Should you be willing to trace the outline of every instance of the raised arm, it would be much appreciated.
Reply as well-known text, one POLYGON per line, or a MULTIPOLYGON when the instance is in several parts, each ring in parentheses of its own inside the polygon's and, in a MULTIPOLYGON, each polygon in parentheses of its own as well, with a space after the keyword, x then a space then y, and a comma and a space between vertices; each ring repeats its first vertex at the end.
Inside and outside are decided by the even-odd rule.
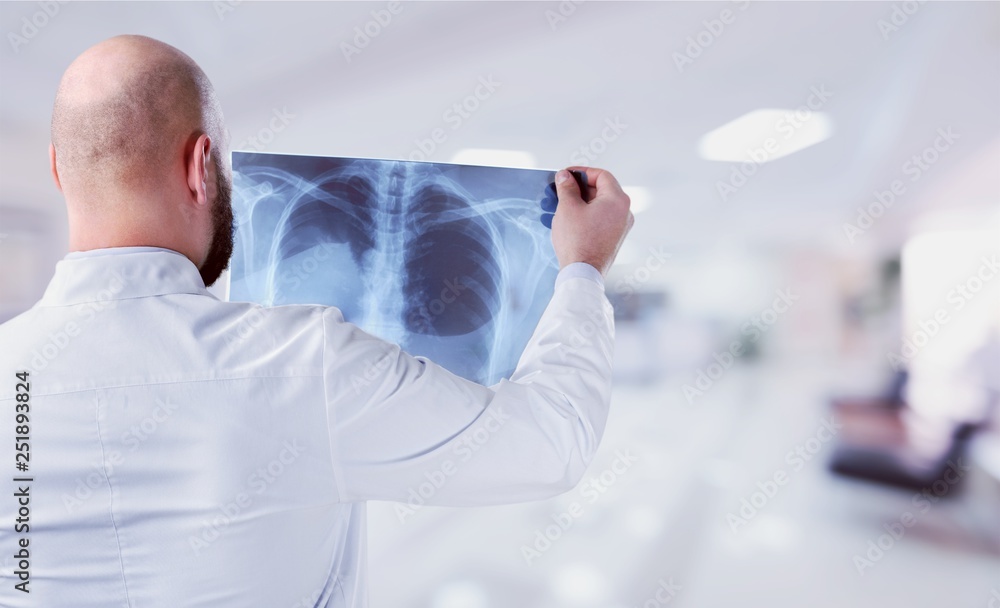
POLYGON ((337 309, 328 309, 324 317, 326 404, 337 489, 343 502, 379 499, 438 505, 478 505, 508 503, 549 497, 571 489, 580 479, 598 447, 608 414, 614 332, 612 310, 604 292, 602 273, 607 270, 632 222, 628 199, 609 172, 586 169, 593 198, 584 202, 573 179, 563 170, 556 177, 559 200, 551 234, 561 268, 552 298, 510 379, 488 388, 466 380, 423 358, 413 356, 344 322, 337 309))

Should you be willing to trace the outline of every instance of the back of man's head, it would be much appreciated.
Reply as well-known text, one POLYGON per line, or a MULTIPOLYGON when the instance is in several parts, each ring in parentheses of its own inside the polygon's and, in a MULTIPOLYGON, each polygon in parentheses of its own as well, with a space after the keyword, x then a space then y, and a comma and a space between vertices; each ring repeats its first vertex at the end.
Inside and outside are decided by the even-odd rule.
POLYGON ((161 186, 171 162, 178 162, 174 152, 195 132, 202 130, 221 143, 221 124, 211 83, 194 61, 172 46, 142 36, 119 36, 95 45, 79 56, 65 72, 56 97, 52 119, 52 142, 56 152, 56 163, 63 191, 69 195, 78 193, 89 200, 91 192, 112 187, 145 190, 161 186))
POLYGON ((208 77, 190 57, 170 45, 146 37, 129 35, 110 38, 84 51, 66 70, 57 92, 52 119, 50 158, 54 179, 66 199, 70 228, 70 249, 76 251, 110 247, 153 246, 171 249, 187 256, 200 270, 206 285, 211 285, 227 266, 232 250, 232 210, 230 204, 230 182, 221 109, 208 77))

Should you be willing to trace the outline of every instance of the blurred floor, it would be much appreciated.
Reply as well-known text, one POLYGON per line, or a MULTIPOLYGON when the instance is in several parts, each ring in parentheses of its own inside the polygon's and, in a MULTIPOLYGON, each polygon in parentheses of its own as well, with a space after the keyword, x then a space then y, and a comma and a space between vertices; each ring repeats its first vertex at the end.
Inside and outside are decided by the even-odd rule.
POLYGON ((614 395, 613 412, 600 452, 581 487, 547 502, 482 509, 422 508, 401 523, 393 504, 370 504, 371 603, 373 607, 468 608, 501 607, 619 607, 667 605, 684 607, 761 606, 896 606, 987 607, 1000 593, 998 488, 969 483, 933 505, 914 498, 914 491, 891 489, 832 476, 825 467, 834 443, 826 403, 832 389, 843 385, 846 371, 828 365, 774 361, 732 369, 692 407, 680 392, 690 373, 675 374, 647 387, 620 386, 614 395), (881 539, 887 550, 869 555, 869 545, 909 511, 917 521, 897 540, 881 539), (547 527, 553 542, 532 547, 547 527), (528 562, 522 546, 543 549, 528 562), (760 508, 749 512, 740 500, 754 500, 760 508), (587 481, 604 473, 600 488, 587 481), (757 495, 759 482, 774 496, 757 495), (783 485, 766 484, 778 473, 783 485), (748 516, 745 525, 732 518, 748 516), (855 556, 871 561, 857 565, 855 556))

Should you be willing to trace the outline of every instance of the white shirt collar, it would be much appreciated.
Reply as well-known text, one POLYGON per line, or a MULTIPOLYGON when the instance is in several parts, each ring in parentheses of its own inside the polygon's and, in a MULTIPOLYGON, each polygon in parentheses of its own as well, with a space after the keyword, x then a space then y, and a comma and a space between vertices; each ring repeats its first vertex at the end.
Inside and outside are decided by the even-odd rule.
POLYGON ((160 247, 148 246, 135 246, 133 247, 118 247, 102 248, 84 251, 76 251, 68 253, 64 259, 76 259, 104 255, 118 255, 141 252, 163 251, 183 255, 176 251, 169 249, 160 247))
POLYGON ((190 294, 207 295, 214 298, 207 290, 196 266, 184 255, 172 250, 155 247, 122 247, 71 253, 57 263, 55 273, 39 303, 42 306, 59 306, 173 294, 190 294))

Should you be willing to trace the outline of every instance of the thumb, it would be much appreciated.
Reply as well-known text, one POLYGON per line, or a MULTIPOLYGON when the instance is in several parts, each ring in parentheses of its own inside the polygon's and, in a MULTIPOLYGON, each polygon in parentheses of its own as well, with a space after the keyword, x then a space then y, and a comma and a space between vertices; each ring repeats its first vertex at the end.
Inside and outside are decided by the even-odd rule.
POLYGON ((555 182, 559 203, 564 204, 584 204, 578 184, 575 179, 568 170, 562 169, 555 174, 555 182))

